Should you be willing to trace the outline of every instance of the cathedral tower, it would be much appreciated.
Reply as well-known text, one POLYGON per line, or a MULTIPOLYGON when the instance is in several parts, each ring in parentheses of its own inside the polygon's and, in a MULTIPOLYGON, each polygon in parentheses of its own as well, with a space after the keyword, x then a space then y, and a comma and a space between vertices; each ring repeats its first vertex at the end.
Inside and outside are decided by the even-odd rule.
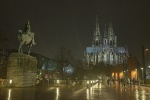
POLYGON ((99 25, 98 20, 98 16, 96 16, 96 29, 94 30, 93 41, 92 46, 95 47, 99 47, 100 46, 101 48, 102 44, 102 37, 100 33, 99 25))
POLYGON ((85 55, 85 59, 88 65, 91 64, 97 65, 95 64, 102 62, 106 64, 114 65, 123 63, 128 56, 128 52, 126 48, 124 47, 117 47, 117 37, 114 33, 113 30, 112 23, 109 23, 108 28, 107 27, 105 23, 105 29, 103 35, 104 33, 103 37, 101 36, 99 26, 98 20, 98 16, 96 16, 96 26, 94 32, 93 38, 92 47, 86 47, 85 55))

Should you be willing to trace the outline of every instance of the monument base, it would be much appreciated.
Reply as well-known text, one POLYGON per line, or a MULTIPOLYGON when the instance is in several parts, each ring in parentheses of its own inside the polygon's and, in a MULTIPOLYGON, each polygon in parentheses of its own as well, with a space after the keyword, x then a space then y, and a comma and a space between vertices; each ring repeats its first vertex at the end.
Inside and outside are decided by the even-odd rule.
POLYGON ((7 68, 7 79, 11 80, 10 81, 10 83, 8 83, 12 86, 17 87, 34 86, 35 85, 37 70, 37 60, 36 58, 29 55, 24 54, 20 53, 11 53, 8 59, 7 68))

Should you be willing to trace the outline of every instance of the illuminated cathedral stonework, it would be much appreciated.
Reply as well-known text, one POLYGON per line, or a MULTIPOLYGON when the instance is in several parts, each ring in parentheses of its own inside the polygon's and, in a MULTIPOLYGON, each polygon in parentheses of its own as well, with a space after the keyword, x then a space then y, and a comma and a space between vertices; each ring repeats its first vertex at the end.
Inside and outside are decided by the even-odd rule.
POLYGON ((128 52, 127 48, 123 47, 117 47, 117 36, 114 34, 112 25, 110 22, 107 29, 106 25, 105 24, 105 29, 103 37, 102 36, 100 33, 99 25, 98 21, 98 17, 96 17, 96 28, 94 32, 92 46, 90 47, 86 47, 86 50, 84 54, 85 58, 86 61, 88 65, 91 64, 96 65, 98 63, 102 62, 106 64, 114 65, 126 63, 128 54, 128 52))

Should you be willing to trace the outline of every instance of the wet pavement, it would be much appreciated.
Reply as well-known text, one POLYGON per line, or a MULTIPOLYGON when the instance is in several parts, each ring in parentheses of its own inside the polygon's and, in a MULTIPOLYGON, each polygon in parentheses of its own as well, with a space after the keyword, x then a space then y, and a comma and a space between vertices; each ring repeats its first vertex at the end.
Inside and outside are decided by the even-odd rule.
POLYGON ((12 88, 0 87, 0 100, 150 100, 150 88, 148 87, 143 86, 137 87, 139 86, 134 85, 130 87, 126 86, 125 88, 118 84, 109 86, 107 85, 103 85, 100 83, 88 88, 86 87, 59 87, 41 86, 30 87, 18 88, 12 88))

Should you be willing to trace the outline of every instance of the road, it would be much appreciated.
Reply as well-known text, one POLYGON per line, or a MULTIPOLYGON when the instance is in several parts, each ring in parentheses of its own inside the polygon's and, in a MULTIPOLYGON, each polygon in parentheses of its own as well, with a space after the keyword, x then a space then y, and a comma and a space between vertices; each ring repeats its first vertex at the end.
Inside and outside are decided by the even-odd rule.
POLYGON ((86 87, 55 87, 43 86, 27 87, 21 88, 17 88, 11 87, 13 88, 0 87, 0 100, 150 100, 150 88, 142 86, 138 87, 135 85, 127 87, 125 87, 125 88, 120 85, 111 85, 111 86, 100 84, 102 83, 97 84, 93 86, 88 88, 86 87))

